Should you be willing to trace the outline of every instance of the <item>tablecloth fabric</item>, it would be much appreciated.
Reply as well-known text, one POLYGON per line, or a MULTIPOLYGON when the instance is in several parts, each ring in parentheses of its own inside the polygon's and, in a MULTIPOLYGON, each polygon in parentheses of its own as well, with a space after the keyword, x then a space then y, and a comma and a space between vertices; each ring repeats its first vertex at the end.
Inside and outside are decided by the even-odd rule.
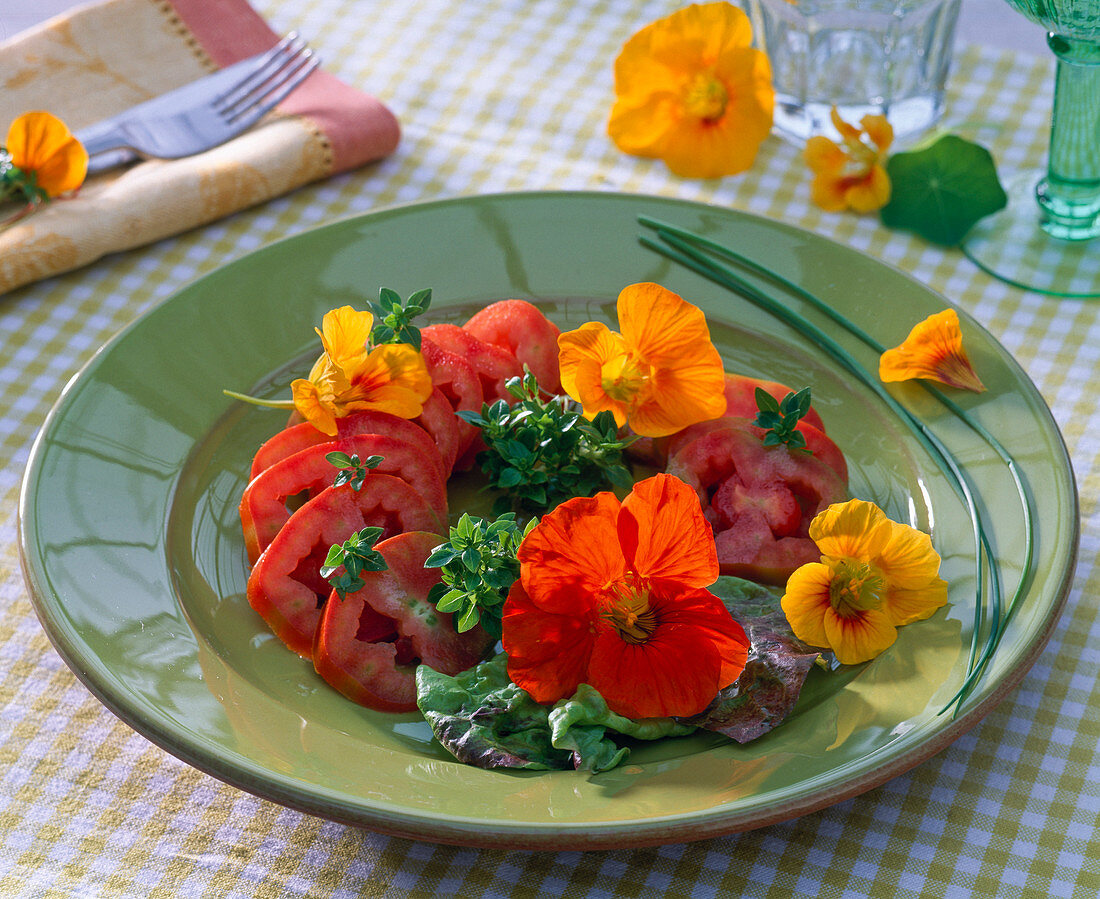
MULTIPOLYGON (((613 56, 632 31, 676 7, 652 0, 355 0, 262 0, 256 5, 277 31, 298 30, 323 52, 330 72, 382 98, 402 120, 405 138, 395 155, 196 230, 0 296, 0 895, 24 897, 328 897, 739 896, 768 897, 1001 896, 1095 897, 1100 891, 1100 626, 1096 561, 1100 532, 1100 304, 1042 297, 997 283, 960 255, 882 227, 874 217, 822 213, 809 205, 809 184, 796 147, 771 137, 749 173, 712 182, 673 178, 662 163, 623 156, 605 138, 613 56), (272 240, 345 215, 423 199, 497 191, 563 188, 654 193, 710 202, 792 222, 852 246, 908 271, 972 313, 1015 355, 1050 403, 1072 456, 1081 494, 1082 538, 1079 566, 1066 610, 1044 654, 1005 701, 963 738, 915 769, 864 795, 794 821, 739 835, 649 849, 583 853, 480 851, 397 839, 308 817, 230 788, 174 759, 119 722, 88 694, 55 654, 36 619, 20 575, 16 547, 16 506, 20 479, 34 435, 66 380, 118 329, 192 279, 272 240)), ((946 126, 989 145, 1004 175, 1044 160, 1053 67, 1048 60, 967 49, 958 57, 950 80, 946 126)))

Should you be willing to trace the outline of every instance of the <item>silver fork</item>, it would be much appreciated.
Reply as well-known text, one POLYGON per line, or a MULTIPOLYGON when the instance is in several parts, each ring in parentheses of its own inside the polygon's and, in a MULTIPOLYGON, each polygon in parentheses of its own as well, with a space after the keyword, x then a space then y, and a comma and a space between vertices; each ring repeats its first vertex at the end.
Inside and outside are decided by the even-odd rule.
POLYGON ((119 115, 77 132, 76 136, 89 153, 89 173, 103 170, 135 155, 154 158, 180 158, 210 149, 247 130, 298 87, 319 64, 319 60, 299 36, 290 34, 268 51, 125 111, 119 115))

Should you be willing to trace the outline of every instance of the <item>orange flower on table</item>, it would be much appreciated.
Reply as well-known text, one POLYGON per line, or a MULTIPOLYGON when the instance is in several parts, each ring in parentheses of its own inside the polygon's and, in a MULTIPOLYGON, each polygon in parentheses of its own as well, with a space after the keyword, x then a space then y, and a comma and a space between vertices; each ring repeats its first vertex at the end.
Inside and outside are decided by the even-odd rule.
POLYGON ((48 112, 36 111, 22 114, 11 123, 3 149, 6 159, 0 153, 0 199, 20 194, 30 203, 34 204, 77 189, 83 182, 87 172, 88 153, 63 122, 48 112))
POLYGON ((712 178, 742 172, 751 166, 761 143, 771 131, 775 95, 769 62, 764 53, 752 47, 752 29, 746 14, 726 1, 689 6, 645 27, 627 41, 614 65, 616 99, 608 123, 608 134, 622 151, 639 156, 663 159, 672 171, 680 176, 712 178))
POLYGON ((409 344, 385 344, 370 348, 369 343, 373 322, 373 314, 346 306, 327 312, 318 333, 325 348, 306 379, 296 379, 291 385, 294 408, 324 434, 337 434, 336 420, 356 411, 367 410, 385 411, 403 418, 414 418, 421 414, 424 401, 430 396, 433 386, 421 354, 409 344))
POLYGON ((843 665, 869 661, 895 642, 898 627, 928 617, 947 602, 947 583, 938 576, 940 558, 933 548, 929 536, 909 526, 893 522, 875 504, 857 499, 830 506, 813 518, 808 532, 822 553, 820 562, 804 564, 789 577, 781 605, 796 636, 810 645, 831 648, 843 665))
POLYGON ((826 211, 835 212, 849 209, 861 213, 873 212, 886 205, 891 195, 891 183, 884 166, 887 152, 893 140, 893 128, 883 115, 865 115, 861 120, 861 129, 842 121, 834 106, 831 112, 832 123, 842 137, 843 147, 823 135, 808 139, 804 152, 804 159, 815 175, 811 188, 811 201, 826 211))
POLYGON ((635 433, 646 438, 672 434, 692 424, 721 416, 725 411, 725 375, 722 360, 711 341, 703 312, 662 286, 652 283, 639 283, 624 288, 618 296, 617 313, 621 333, 612 331, 603 323, 591 322, 558 337, 562 389, 582 406, 589 419, 605 410, 611 410, 619 427, 628 424, 635 433))
POLYGON ((879 373, 881 380, 889 383, 917 378, 929 379, 957 388, 983 393, 986 388, 974 370, 962 344, 962 336, 957 312, 951 308, 930 316, 915 326, 902 344, 884 352, 880 358, 879 373))
POLYGON ((582 682, 599 691, 612 711, 630 718, 685 716, 701 712, 722 688, 734 682, 744 668, 749 644, 744 632, 719 599, 705 589, 717 579, 719 571, 712 533, 693 490, 671 475, 661 474, 638 483, 622 503, 610 492, 569 500, 547 514, 525 538, 519 549, 520 577, 510 591, 503 610, 502 638, 511 679, 539 702, 550 703, 571 696, 582 682))

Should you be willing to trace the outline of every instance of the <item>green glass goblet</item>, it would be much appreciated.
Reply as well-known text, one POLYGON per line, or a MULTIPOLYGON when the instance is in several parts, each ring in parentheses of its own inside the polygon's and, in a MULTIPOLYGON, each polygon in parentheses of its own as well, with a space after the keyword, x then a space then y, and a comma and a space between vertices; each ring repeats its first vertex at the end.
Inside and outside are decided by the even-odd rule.
POLYGON ((1024 288, 1059 296, 1100 298, 1100 0, 1006 0, 1013 7, 1048 30, 1048 43, 1057 60, 1053 111, 1047 171, 1023 173, 1005 183, 1010 202, 1004 210, 978 223, 964 239, 963 250, 972 260, 995 277, 1024 288))

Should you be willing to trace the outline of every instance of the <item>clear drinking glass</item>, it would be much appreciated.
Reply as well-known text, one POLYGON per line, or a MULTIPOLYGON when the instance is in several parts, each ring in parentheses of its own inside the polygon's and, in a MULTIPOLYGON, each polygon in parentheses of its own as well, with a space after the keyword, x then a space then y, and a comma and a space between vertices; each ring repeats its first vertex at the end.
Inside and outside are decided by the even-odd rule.
POLYGON ((979 222, 963 241, 963 251, 981 267, 999 279, 1029 289, 1060 296, 1100 297, 1100 0, 1007 0, 1013 7, 1048 30, 1048 43, 1057 60, 1050 144, 1047 171, 1021 174, 1005 183, 1010 203, 1003 211, 979 222))
POLYGON ((885 114, 899 140, 924 131, 939 119, 943 109, 944 87, 950 67, 960 0, 740 0, 750 18, 757 45, 769 55, 777 94, 774 121, 777 132, 800 142, 815 134, 837 137, 830 120, 830 108, 835 105, 843 119, 856 124, 864 114, 885 114))

